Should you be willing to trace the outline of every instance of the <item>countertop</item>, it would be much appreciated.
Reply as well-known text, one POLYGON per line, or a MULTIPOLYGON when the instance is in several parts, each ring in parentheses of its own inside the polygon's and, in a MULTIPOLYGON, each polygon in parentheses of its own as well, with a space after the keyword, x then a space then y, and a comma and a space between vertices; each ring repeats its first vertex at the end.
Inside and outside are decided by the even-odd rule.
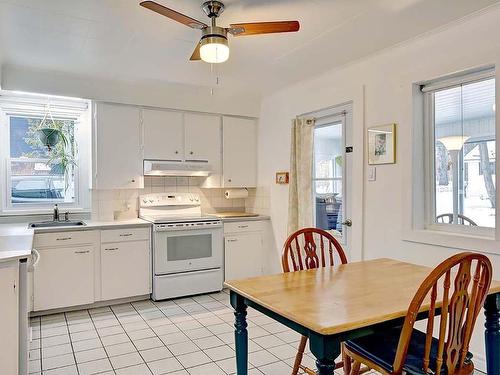
POLYGON ((224 212, 224 215, 222 215, 214 214, 217 216, 224 222, 232 222, 251 221, 257 221, 270 220, 270 217, 266 215, 248 216, 227 216, 224 212))
POLYGON ((18 259, 30 257, 32 248, 34 232, 25 226, 24 227, 17 224, 4 224, 0 226, 0 262, 12 261, 18 259))

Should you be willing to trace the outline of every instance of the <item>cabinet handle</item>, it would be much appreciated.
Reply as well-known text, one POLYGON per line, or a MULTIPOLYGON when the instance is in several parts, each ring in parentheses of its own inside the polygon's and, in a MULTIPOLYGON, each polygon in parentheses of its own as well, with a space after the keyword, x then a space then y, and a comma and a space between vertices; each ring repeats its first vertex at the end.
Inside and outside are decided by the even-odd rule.
POLYGON ((132 179, 131 182, 134 183, 135 183, 135 179, 132 179))
POLYGON ((105 248, 105 251, 115 251, 119 249, 120 248, 114 247, 116 248, 105 248))
POLYGON ((239 240, 237 239, 227 239, 227 242, 236 242, 239 240))
POLYGON ((82 251, 75 251, 75 254, 86 254, 90 253, 90 250, 86 250, 82 251))
POLYGON ((228 179, 228 182, 232 182, 232 179, 228 179))
POLYGON ((57 238, 56 241, 63 241, 70 240, 73 238, 71 237, 60 237, 62 238, 57 238))
POLYGON ((126 234, 121 234, 118 236, 123 237, 128 237, 134 235, 131 233, 124 233, 126 234))
POLYGON ((193 155, 195 153, 192 151, 190 151, 190 155, 193 155))
POLYGON ((175 154, 178 154, 180 152, 176 151, 175 150, 175 154))
POLYGON ((243 229, 244 228, 248 228, 248 225, 238 225, 238 228, 243 229))

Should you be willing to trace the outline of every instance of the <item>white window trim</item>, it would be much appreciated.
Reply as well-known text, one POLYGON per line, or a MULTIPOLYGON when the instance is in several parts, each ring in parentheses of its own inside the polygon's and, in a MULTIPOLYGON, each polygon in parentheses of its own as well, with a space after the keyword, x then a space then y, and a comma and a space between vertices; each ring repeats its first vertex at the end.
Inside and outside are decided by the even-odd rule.
MULTIPOLYGON (((33 117, 46 107, 47 100, 35 96, 27 98, 25 93, 12 96, 0 98, 0 137, 2 141, 0 145, 0 216, 20 216, 52 213, 53 203, 43 204, 30 204, 14 205, 7 200, 10 196, 7 192, 10 187, 10 174, 9 165, 10 156, 7 152, 10 148, 9 125, 11 116, 29 116, 33 117)), ((91 156, 79 147, 77 167, 75 169, 75 201, 71 203, 57 203, 60 208, 72 212, 90 212, 90 195, 85 191, 89 190, 88 172, 91 162, 83 159, 91 156)), ((61 111, 52 111, 53 117, 75 119, 75 129, 78 133, 77 138, 78 144, 91 142, 82 142, 78 137, 82 135, 79 126, 84 120, 82 115, 86 110, 90 111, 90 107, 81 100, 66 100, 59 98, 51 98, 51 103, 59 107, 61 111)), ((90 113, 87 111, 89 118, 86 120, 90 121, 90 113)))
MULTIPOLYGON (((410 136, 412 149, 411 158, 408 162, 410 167, 403 183, 403 189, 407 193, 403 195, 403 240, 418 243, 467 250, 478 251, 496 254, 500 253, 500 218, 497 211, 495 228, 478 227, 440 224, 428 221, 432 216, 434 182, 432 149, 433 133, 430 126, 432 120, 433 104, 429 97, 428 92, 439 89, 491 78, 495 78, 498 83, 498 76, 493 67, 489 66, 485 68, 479 69, 463 74, 456 74, 445 79, 414 84, 413 91, 413 125, 410 136), (431 107, 427 112, 423 112, 424 106, 431 107), (429 113, 428 118, 424 118, 424 113, 429 113)), ((496 135, 496 148, 500 148, 500 124, 499 113, 497 110, 495 127, 496 135)), ((500 156, 497 152, 496 159, 496 176, 498 176, 500 156)), ((496 91, 495 102, 498 103, 500 85, 496 83, 496 91)), ((495 184, 498 196, 500 189, 497 178, 495 184)))

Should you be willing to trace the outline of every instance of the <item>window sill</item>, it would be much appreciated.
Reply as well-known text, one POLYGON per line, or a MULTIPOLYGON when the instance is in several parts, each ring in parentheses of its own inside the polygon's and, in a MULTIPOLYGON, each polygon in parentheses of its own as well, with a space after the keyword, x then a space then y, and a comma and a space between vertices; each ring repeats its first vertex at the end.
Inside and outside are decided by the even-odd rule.
MULTIPOLYGON (((493 235, 477 234, 469 234, 445 231, 430 229, 412 229, 403 232, 403 241, 411 242, 450 248, 496 254, 500 254, 500 242, 493 235)), ((494 233, 493 228, 490 233, 494 233)))
MULTIPOLYGON (((28 216, 51 215, 53 214, 53 209, 27 209, 23 210, 19 209, 20 210, 8 210, 0 211, 0 217, 28 216)), ((60 207, 60 213, 63 214, 67 211, 71 214, 84 214, 91 213, 91 210, 87 208, 68 208, 60 207)))

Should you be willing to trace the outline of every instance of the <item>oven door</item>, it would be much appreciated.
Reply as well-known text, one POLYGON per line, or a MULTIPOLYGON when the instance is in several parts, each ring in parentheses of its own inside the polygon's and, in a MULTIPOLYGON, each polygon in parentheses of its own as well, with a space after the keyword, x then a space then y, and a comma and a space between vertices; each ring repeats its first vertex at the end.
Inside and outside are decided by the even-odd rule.
POLYGON ((221 226, 216 228, 195 229, 155 232, 154 239, 154 267, 155 275, 162 275, 175 273, 195 271, 222 267, 223 257, 223 230, 221 226))

